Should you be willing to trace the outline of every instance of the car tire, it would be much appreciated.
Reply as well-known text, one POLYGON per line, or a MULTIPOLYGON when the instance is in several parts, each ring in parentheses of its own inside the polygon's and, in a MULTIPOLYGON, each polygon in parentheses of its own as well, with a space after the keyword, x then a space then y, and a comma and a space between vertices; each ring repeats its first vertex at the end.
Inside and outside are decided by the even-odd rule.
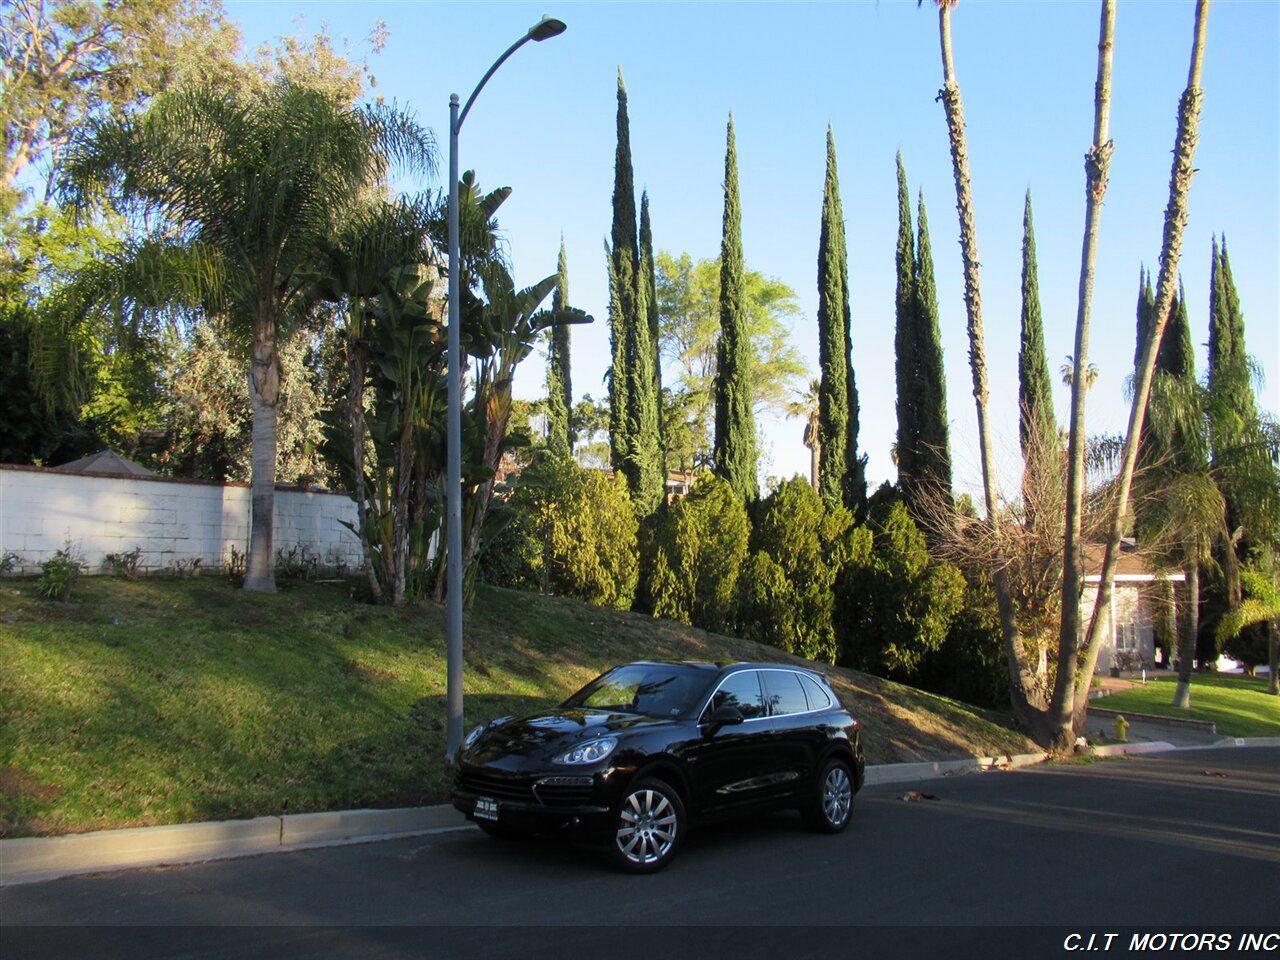
POLYGON ((817 832, 832 834, 843 831, 848 825, 852 817, 854 786, 853 774, 847 762, 838 758, 831 758, 824 764, 816 783, 812 788, 813 797, 808 805, 802 811, 807 824, 817 832))
POLYGON ((688 822, 684 806, 676 790, 663 780, 643 777, 628 786, 615 813, 613 832, 609 842, 611 858, 616 866, 625 872, 639 874, 656 872, 669 864, 683 842, 688 822))

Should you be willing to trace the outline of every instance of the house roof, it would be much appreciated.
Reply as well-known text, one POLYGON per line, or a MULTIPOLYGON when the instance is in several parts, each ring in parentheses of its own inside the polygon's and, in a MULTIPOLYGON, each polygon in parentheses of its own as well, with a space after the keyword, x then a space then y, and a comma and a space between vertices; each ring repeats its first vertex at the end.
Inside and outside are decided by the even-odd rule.
MULTIPOLYGON (((1128 580, 1153 580, 1160 578, 1181 582, 1185 575, 1179 571, 1162 570, 1149 562, 1138 550, 1135 542, 1131 539, 1123 539, 1121 543, 1120 554, 1117 561, 1115 575, 1117 579, 1128 580)), ((1082 545, 1082 554, 1085 579, 1097 581, 1100 577, 1106 545, 1102 543, 1087 542, 1082 545)))
POLYGON ((142 476, 155 476, 154 471, 124 457, 112 449, 107 449, 97 453, 57 466, 55 470, 67 472, 114 474, 128 474, 142 476))

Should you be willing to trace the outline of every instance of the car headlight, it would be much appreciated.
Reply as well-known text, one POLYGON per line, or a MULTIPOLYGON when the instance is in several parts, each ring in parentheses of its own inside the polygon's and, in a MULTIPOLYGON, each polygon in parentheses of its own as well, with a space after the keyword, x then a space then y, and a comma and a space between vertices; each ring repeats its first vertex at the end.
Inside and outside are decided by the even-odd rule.
POLYGON ((472 746, 487 727, 483 724, 476 727, 467 734, 462 744, 464 750, 472 746))
POLYGON ((560 764, 573 765, 580 765, 598 762, 608 756, 617 746, 617 738, 611 737, 605 737, 583 743, 566 752, 554 758, 553 762, 560 764))

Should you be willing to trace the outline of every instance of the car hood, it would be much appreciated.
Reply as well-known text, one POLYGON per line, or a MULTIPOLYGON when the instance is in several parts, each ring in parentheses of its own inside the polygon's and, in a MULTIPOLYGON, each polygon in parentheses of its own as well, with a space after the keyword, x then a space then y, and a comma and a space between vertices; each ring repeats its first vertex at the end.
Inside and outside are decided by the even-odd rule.
POLYGON ((588 709, 562 708, 523 718, 500 719, 489 725, 466 753, 467 760, 481 763, 505 756, 550 756, 571 748, 574 744, 596 737, 671 725, 670 720, 633 714, 588 709))

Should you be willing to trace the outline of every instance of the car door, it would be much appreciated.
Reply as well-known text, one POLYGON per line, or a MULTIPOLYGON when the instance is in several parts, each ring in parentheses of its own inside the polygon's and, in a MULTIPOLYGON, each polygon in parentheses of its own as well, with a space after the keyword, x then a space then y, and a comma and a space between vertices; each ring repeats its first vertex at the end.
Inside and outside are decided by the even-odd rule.
POLYGON ((772 722, 769 716, 758 670, 732 672, 723 679, 709 700, 700 718, 698 741, 690 747, 686 756, 698 812, 707 813, 750 805, 763 799, 776 784, 777 771, 772 739, 772 722), (715 729, 706 722, 717 706, 734 706, 743 714, 744 722, 715 729))
POLYGON ((778 793, 782 795, 792 795, 803 788, 811 779, 818 754, 827 738, 827 733, 821 724, 821 713, 811 709, 801 677, 796 671, 778 669, 761 671, 773 726, 774 760, 779 772, 778 793))

